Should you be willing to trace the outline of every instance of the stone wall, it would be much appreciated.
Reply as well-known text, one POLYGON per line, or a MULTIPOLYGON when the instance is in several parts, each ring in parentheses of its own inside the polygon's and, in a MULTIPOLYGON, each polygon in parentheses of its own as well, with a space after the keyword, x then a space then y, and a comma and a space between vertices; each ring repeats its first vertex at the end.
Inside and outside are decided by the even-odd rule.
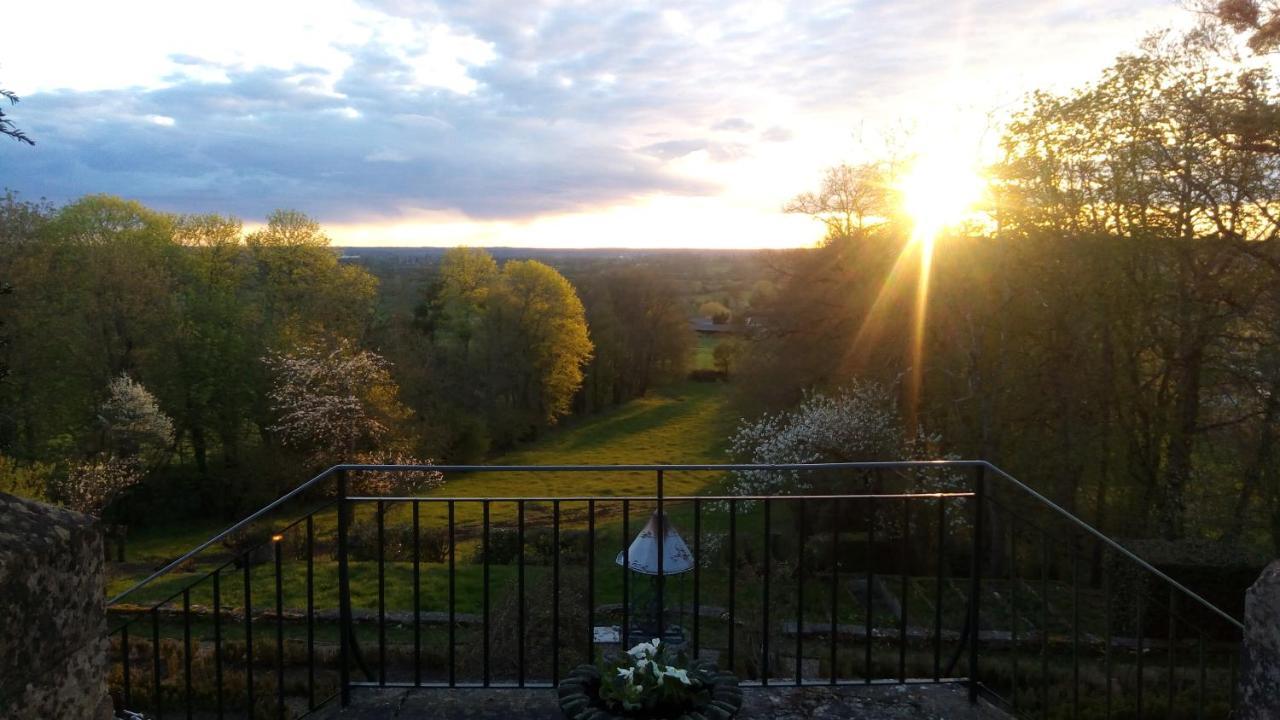
POLYGON ((106 683, 106 655, 102 535, 95 520, 77 513, 0 493, 0 717, 58 720, 108 720, 112 714, 106 683))

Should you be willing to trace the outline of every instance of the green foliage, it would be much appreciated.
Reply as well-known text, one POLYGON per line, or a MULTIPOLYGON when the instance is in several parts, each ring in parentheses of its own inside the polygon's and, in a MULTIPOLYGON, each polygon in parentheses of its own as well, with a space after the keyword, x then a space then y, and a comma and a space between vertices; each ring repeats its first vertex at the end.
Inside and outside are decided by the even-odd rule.
POLYGON ((692 358, 694 338, 680 299, 680 288, 670 279, 647 267, 631 266, 600 273, 582 282, 582 294, 596 351, 589 365, 580 402, 583 409, 594 410, 643 396, 656 386, 682 377, 689 366, 692 358))
POLYGON ((914 375, 921 383, 901 382, 902 416, 946 438, 948 452, 993 460, 1107 531, 1125 533, 1260 539, 1280 507, 1280 322, 1280 269, 1274 199, 1280 195, 1280 164, 1235 123, 1237 118, 1280 107, 1276 84, 1267 73, 1218 63, 1196 40, 1157 35, 1138 54, 1122 57, 1092 85, 1059 95, 1038 92, 1008 124, 988 208, 997 224, 987 236, 953 233, 938 239, 928 282, 928 314, 917 354, 910 318, 915 316, 920 258, 905 229, 892 221, 839 233, 818 249, 778 254, 777 290, 752 299, 753 340, 741 363, 739 389, 760 408, 792 407, 808 389, 829 390, 856 378, 890 385, 914 375))
POLYGON ((652 642, 641 643, 628 650, 619 661, 603 665, 599 695, 607 708, 615 712, 638 715, 642 717, 676 717, 689 710, 708 703, 711 698, 710 689, 716 677, 709 666, 692 664, 683 652, 677 654, 672 652, 668 645, 655 638, 652 642))
MULTIPOLYGON (((296 213, 274 213, 266 229, 242 239, 240 221, 219 216, 174 216, 152 211, 135 202, 107 196, 89 196, 58 209, 19 201, 9 194, 0 205, 0 272, 13 290, 0 308, 0 319, 11 342, 2 350, 11 375, 0 387, 0 401, 7 408, 0 423, 0 448, 23 462, 77 462, 102 451, 131 456, 146 448, 176 452, 179 462, 193 462, 201 475, 222 471, 208 461, 212 454, 228 471, 241 461, 246 445, 257 449, 272 442, 268 429, 273 419, 267 399, 271 378, 259 358, 273 350, 288 350, 304 339, 358 335, 368 319, 376 285, 369 273, 340 263, 315 223, 296 213), (124 375, 149 390, 149 417, 172 417, 172 433, 137 433, 138 409, 102 407, 124 375)), ((231 486, 227 495, 233 499, 245 493, 244 486, 231 486)))
POLYGON ((57 476, 53 465, 40 463, 22 464, 10 457, 0 454, 0 492, 35 500, 48 501, 52 482, 57 476))
POLYGON ((488 450, 490 443, 504 448, 551 425, 570 411, 573 398, 583 381, 583 367, 593 352, 583 307, 573 286, 553 268, 535 261, 509 261, 499 269, 490 254, 480 249, 456 248, 446 253, 436 274, 428 286, 428 296, 417 312, 417 325, 428 338, 427 358, 436 377, 425 403, 461 419, 452 429, 452 454, 471 458, 488 450))

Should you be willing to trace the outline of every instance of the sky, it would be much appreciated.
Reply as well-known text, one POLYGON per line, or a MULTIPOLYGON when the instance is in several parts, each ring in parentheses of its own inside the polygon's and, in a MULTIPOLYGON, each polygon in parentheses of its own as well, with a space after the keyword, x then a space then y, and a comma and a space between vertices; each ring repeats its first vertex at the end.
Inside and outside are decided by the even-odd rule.
POLYGON ((253 226, 275 208, 299 209, 317 218, 337 245, 483 245, 545 247, 781 247, 813 244, 822 234, 818 222, 780 212, 788 197, 816 187, 824 167, 896 152, 945 148, 951 156, 979 158, 998 136, 1000 120, 1033 89, 1063 90, 1088 81, 1150 31, 1189 23, 1188 13, 1174 0, 846 0, 842 2, 636 2, 353 0, 221 0, 217 2, 42 0, 5 8, 6 38, 0 45, 0 85, 23 97, 9 115, 38 145, 0 144, 0 184, 28 198, 65 202, 90 193, 118 194, 168 212, 232 214, 253 226))

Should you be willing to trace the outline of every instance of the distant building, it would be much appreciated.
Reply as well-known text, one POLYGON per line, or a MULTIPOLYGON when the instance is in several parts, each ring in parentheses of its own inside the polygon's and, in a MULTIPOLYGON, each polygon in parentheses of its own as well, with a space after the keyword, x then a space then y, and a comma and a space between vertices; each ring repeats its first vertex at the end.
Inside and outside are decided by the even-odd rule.
POLYGON ((703 317, 694 317, 689 320, 691 326, 694 331, 700 334, 711 335, 725 335, 738 334, 741 332, 741 328, 734 324, 727 323, 723 324, 715 324, 711 319, 703 317))

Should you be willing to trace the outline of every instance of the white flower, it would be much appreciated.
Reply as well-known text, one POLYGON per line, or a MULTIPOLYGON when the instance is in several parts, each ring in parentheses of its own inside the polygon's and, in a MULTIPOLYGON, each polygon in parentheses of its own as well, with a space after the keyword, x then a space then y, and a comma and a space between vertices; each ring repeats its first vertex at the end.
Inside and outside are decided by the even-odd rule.
POLYGON ((686 669, 669 666, 665 670, 665 675, 676 679, 685 685, 690 685, 691 681, 688 676, 688 672, 686 669))
POLYGON ((624 677, 630 680, 633 676, 634 672, 634 668, 618 668, 617 671, 619 677, 624 677))
POLYGON ((654 644, 642 642, 627 651, 629 655, 636 658, 652 656, 656 650, 656 643, 658 642, 655 638, 654 644))

